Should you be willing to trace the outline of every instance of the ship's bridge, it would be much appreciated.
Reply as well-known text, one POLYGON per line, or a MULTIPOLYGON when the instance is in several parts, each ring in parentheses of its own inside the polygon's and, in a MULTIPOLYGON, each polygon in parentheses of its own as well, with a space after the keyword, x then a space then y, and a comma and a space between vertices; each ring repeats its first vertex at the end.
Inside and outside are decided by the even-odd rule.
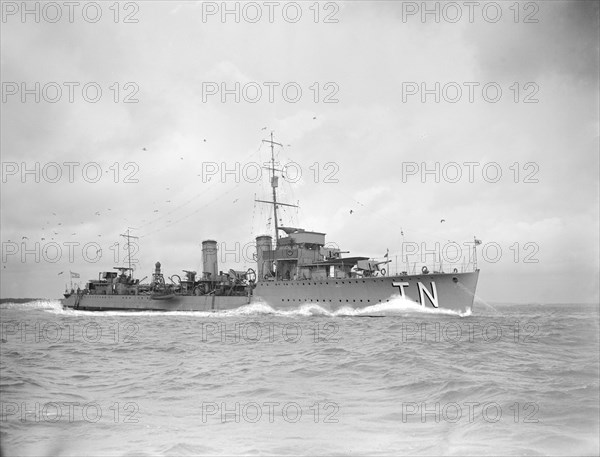
POLYGON ((258 263, 258 270, 259 279, 273 277, 282 280, 289 280, 305 278, 328 277, 335 266, 345 276, 350 274, 350 270, 356 263, 353 259, 347 262, 342 261, 340 249, 325 247, 325 233, 305 230, 300 228, 288 227, 278 227, 288 235, 278 239, 276 248, 272 249, 270 236, 257 237, 258 263), (270 265, 276 265, 276 271, 271 271, 270 265), (345 267, 340 268, 341 264, 345 267))

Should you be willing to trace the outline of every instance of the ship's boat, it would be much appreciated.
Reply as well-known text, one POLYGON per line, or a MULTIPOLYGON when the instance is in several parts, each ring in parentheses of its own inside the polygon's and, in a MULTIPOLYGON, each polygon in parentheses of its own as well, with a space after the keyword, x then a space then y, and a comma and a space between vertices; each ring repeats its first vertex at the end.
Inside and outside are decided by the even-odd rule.
POLYGON ((176 294, 172 293, 154 293, 151 295, 151 299, 156 300, 170 300, 174 298, 176 294))

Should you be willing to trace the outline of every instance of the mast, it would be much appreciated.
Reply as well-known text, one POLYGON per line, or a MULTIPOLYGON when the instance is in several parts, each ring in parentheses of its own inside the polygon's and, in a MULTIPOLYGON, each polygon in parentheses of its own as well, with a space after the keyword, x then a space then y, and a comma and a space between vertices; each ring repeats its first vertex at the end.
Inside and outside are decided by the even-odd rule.
POLYGON ((283 145, 273 142, 273 131, 271 131, 270 140, 264 140, 262 141, 270 143, 271 149, 271 184, 272 190, 273 206, 275 226, 275 238, 276 246, 278 246, 279 233, 277 211, 277 200, 276 189, 278 186, 278 178, 275 174, 274 148, 275 143, 282 147, 283 145))
POLYGON ((264 167, 271 171, 271 175, 272 201, 256 200, 254 201, 271 204, 273 205, 273 214, 275 221, 275 248, 278 248, 279 232, 279 225, 277 211, 278 206, 283 206, 298 207, 295 205, 277 202, 277 194, 276 190, 278 186, 278 182, 279 176, 276 176, 275 171, 282 171, 275 168, 274 151, 274 146, 277 145, 283 147, 283 145, 273 141, 273 133, 271 130, 270 139, 268 140, 262 140, 262 142, 269 143, 271 147, 271 167, 264 167))
POLYGON ((131 247, 130 240, 131 238, 138 239, 138 237, 132 236, 129 234, 130 228, 128 227, 127 231, 125 234, 121 234, 119 235, 127 239, 128 260, 128 265, 130 273, 130 277, 133 278, 133 271, 131 267, 131 258, 130 245, 131 247))
POLYGON ((474 271, 478 270, 477 269, 477 249, 478 241, 475 235, 474 238, 474 245, 473 249, 474 263, 473 261, 474 267, 474 271))

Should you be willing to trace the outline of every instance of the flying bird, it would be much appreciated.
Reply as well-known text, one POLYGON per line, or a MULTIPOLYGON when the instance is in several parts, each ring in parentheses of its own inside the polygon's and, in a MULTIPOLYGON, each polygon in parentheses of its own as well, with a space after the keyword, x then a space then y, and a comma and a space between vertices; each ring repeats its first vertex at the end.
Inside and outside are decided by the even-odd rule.
POLYGON ((204 139, 203 138, 203 142, 206 142, 208 140, 204 139))
POLYGON ((318 118, 315 116, 314 115, 313 120, 316 120, 318 118))
POLYGON ((240 198, 236 199, 232 202, 235 203, 239 200, 239 199, 240 198))
POLYGON ((142 148, 143 151, 147 151, 147 148, 145 147, 142 148))
POLYGON ((23 235, 22 239, 27 239, 28 241, 28 237, 24 236, 23 235))
POLYGON ((65 272, 61 272, 59 273, 57 274, 60 275, 61 275, 65 272))
POLYGON ((353 214, 353 210, 348 211, 351 213, 349 214, 353 214))
POLYGON ((441 219, 440 223, 446 222, 445 221, 445 219, 441 219))
POLYGON ((268 128, 266 126, 261 129, 261 130, 265 130, 268 128))

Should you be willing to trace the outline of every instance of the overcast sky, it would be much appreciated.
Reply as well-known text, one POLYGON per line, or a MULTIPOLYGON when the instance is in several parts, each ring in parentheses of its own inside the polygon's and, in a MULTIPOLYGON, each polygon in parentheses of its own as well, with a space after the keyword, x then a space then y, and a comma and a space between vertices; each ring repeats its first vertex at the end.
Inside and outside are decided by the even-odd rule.
POLYGON ((480 240, 478 298, 487 302, 598 302, 599 236, 598 1, 501 3, 482 2, 471 10, 463 3, 428 3, 425 17, 421 2, 226 3, 232 13, 222 16, 222 2, 146 2, 120 3, 80 4, 71 11, 63 3, 26 5, 32 12, 24 15, 21 2, 3 2, 1 29, 2 297, 60 297, 72 271, 81 274, 81 282, 124 262, 124 239, 119 236, 129 228, 138 239, 136 278, 148 277, 158 259, 169 276, 188 268, 201 272, 201 241, 217 239, 221 251, 231 250, 220 270, 252 268, 251 249, 234 254, 257 235, 274 232, 269 207, 253 200, 270 198, 267 179, 254 183, 258 165, 270 158, 270 148, 261 141, 274 131, 277 161, 287 165, 279 190, 282 201, 302 207, 281 210, 281 223, 327 233, 327 240, 352 254, 381 259, 388 248, 393 270, 405 270, 401 252, 420 250, 410 257, 410 267, 433 263, 432 253, 421 259, 423 249, 438 250, 447 271, 456 255, 448 243, 480 240))

